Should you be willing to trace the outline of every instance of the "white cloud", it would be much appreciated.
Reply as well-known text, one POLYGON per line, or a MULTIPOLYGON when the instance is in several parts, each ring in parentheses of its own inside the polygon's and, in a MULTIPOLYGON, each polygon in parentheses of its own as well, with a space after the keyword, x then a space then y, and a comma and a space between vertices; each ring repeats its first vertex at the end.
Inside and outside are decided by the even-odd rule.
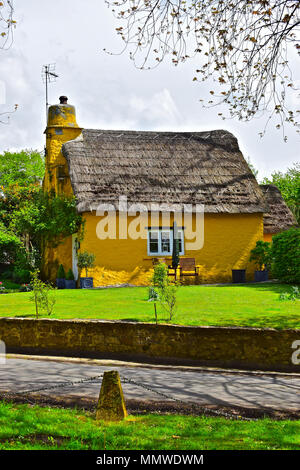
MULTIPOLYGON (((49 87, 50 103, 57 102, 60 95, 67 95, 76 107, 78 124, 83 127, 92 128, 150 130, 199 131, 220 128, 225 128, 237 136, 243 152, 260 171, 260 178, 276 169, 284 170, 299 158, 298 152, 300 137, 291 129, 287 128, 289 143, 283 143, 281 134, 270 124, 266 137, 262 140, 258 135, 265 125, 266 117, 245 124, 234 120, 223 121, 216 115, 226 108, 203 109, 198 99, 208 95, 211 84, 206 82, 193 82, 194 71, 197 67, 197 60, 191 61, 174 68, 168 61, 151 71, 142 71, 135 69, 127 54, 111 56, 103 52, 103 48, 115 52, 121 51, 122 44, 115 31, 117 23, 103 1, 95 0, 84 2, 77 0, 53 0, 43 3, 43 8, 38 8, 36 0, 14 0, 18 23, 13 46, 9 51, 1 52, 1 78, 5 83, 7 91, 6 101, 9 106, 19 103, 19 110, 13 115, 10 125, 0 127, 0 151, 11 148, 42 148, 45 140, 43 133, 45 126, 45 92, 41 77, 42 64, 55 62, 59 79, 49 87)), ((299 79, 299 68, 294 60, 295 80, 299 79)))
POLYGON ((157 92, 150 96, 145 97, 134 95, 130 98, 129 103, 130 109, 129 111, 130 115, 135 116, 136 125, 141 125, 146 128, 150 129, 156 129, 160 128, 162 130, 171 128, 172 126, 180 124, 180 114, 169 90, 165 88, 162 90, 157 92))

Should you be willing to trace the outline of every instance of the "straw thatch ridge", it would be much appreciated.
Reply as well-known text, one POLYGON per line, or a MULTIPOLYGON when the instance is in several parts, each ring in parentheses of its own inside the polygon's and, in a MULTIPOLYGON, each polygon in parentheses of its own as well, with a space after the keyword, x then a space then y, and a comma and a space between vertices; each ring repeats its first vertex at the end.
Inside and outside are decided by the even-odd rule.
POLYGON ((266 185, 260 185, 261 188, 265 197, 265 201, 269 208, 268 212, 264 214, 264 233, 269 233, 273 234, 290 228, 297 225, 296 219, 291 211, 286 204, 283 198, 279 189, 274 185, 268 184, 266 185))
POLYGON ((143 203, 149 210, 151 203, 182 204, 204 204, 206 213, 258 213, 266 210, 262 193, 239 148, 237 140, 231 133, 223 130, 197 133, 181 132, 148 132, 97 130, 85 129, 80 137, 63 145, 62 150, 67 160, 72 187, 78 202, 78 212, 96 210, 99 204, 108 203, 118 206, 119 197, 125 195, 128 199, 128 203, 143 203))

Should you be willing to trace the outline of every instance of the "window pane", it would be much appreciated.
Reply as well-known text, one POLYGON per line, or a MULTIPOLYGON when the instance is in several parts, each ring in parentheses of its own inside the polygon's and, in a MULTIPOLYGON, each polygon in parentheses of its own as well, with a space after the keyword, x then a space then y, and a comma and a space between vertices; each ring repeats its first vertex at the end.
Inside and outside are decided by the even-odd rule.
POLYGON ((182 254, 183 254, 184 249, 183 238, 183 232, 182 230, 178 230, 179 246, 179 253, 182 254))
POLYGON ((162 231, 161 234, 161 251, 164 253, 170 253, 170 232, 162 231))
POLYGON ((159 250, 159 245, 158 240, 159 242, 158 232, 149 232, 149 245, 150 253, 157 254, 159 250))

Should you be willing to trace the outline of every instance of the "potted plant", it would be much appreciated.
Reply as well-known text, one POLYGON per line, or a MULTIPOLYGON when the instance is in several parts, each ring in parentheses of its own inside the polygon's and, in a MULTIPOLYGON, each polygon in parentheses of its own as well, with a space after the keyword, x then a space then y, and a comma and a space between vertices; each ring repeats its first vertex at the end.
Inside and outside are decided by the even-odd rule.
POLYGON ((246 269, 232 269, 232 282, 235 283, 245 283, 246 281, 246 269))
POLYGON ((86 276, 87 277, 80 277, 80 288, 93 288, 93 279, 92 277, 88 277, 88 269, 94 267, 95 255, 91 253, 89 253, 85 251, 86 252, 79 253, 78 256, 78 266, 81 270, 85 268, 86 276))
POLYGON ((62 264, 59 267, 57 274, 56 285, 58 289, 64 289, 65 287, 65 279, 66 277, 64 268, 62 264))
POLYGON ((258 270, 256 270, 254 274, 254 278, 255 282, 260 282, 268 280, 268 273, 269 267, 271 263, 271 245, 269 242, 265 242, 261 240, 256 242, 256 247, 250 251, 250 261, 254 261, 255 265, 257 266, 258 270))
POLYGON ((66 289, 76 289, 76 282, 72 269, 70 268, 68 272, 67 272, 65 284, 66 289))

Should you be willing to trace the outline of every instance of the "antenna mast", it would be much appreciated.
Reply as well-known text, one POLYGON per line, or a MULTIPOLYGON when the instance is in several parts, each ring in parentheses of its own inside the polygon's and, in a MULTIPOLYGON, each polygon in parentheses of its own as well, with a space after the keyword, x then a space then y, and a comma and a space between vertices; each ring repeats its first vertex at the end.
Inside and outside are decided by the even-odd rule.
POLYGON ((56 64, 47 64, 49 65, 44 65, 42 69, 42 78, 46 88, 46 119, 47 121, 48 113, 48 105, 49 107, 48 98, 48 83, 55 82, 58 77, 58 76, 55 72, 55 70, 56 64))

